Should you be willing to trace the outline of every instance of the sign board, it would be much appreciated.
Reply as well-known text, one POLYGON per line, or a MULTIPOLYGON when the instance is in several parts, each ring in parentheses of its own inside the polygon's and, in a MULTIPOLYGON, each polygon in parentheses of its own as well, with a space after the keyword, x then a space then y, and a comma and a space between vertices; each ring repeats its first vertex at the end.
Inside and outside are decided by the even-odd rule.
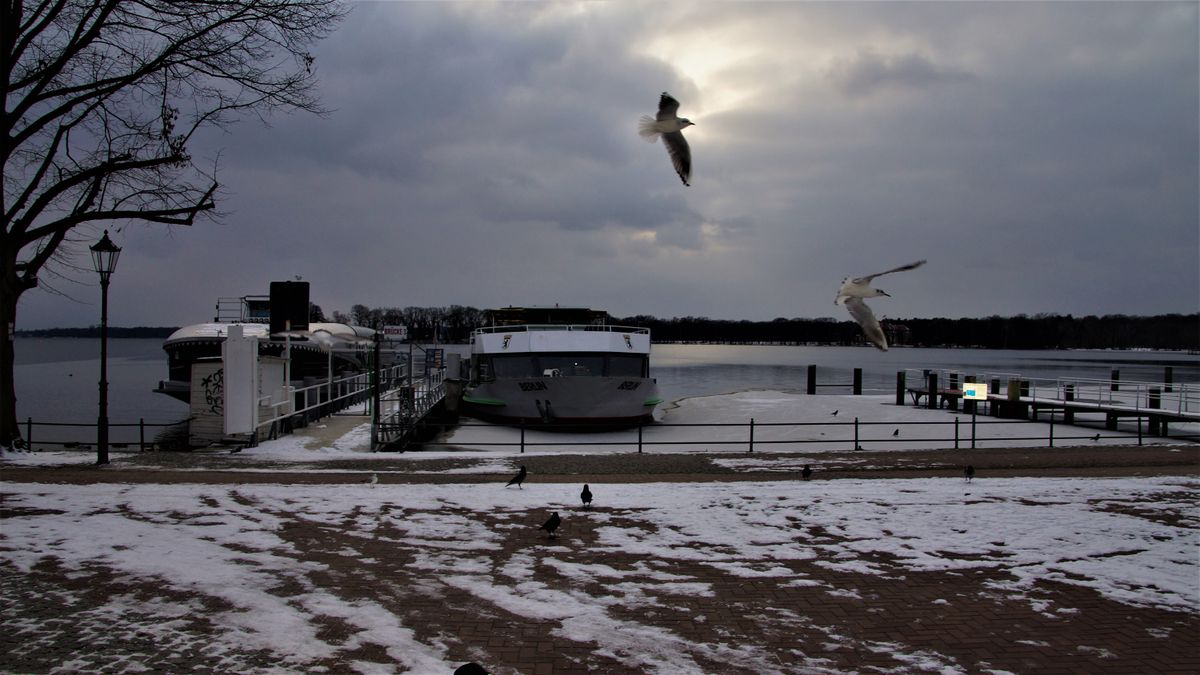
POLYGON ((380 332, 390 339, 403 339, 407 338, 408 331, 406 326, 400 325, 386 325, 388 326, 383 326, 380 332))
POLYGON ((988 385, 985 383, 963 383, 963 398, 969 400, 986 400, 988 396, 988 385))

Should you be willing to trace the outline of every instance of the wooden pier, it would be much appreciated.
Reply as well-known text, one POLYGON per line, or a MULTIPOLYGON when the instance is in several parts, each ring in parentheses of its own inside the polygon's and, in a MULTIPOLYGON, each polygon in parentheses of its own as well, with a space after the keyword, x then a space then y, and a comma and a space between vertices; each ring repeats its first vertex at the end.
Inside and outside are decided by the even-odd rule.
POLYGON ((1162 383, 1121 382, 1115 369, 1110 380, 1049 381, 1014 378, 991 378, 986 399, 972 400, 965 397, 964 386, 976 380, 968 375, 960 385, 956 374, 950 374, 946 386, 940 386, 937 372, 924 372, 924 386, 905 387, 906 375, 902 370, 897 374, 896 405, 905 405, 906 393, 914 406, 958 410, 960 403, 964 412, 982 412, 998 418, 1037 420, 1042 413, 1061 413, 1061 422, 1073 425, 1078 414, 1103 415, 1106 429, 1115 430, 1121 418, 1138 418, 1140 435, 1142 417, 1148 420, 1148 435, 1166 437, 1171 423, 1200 423, 1200 386, 1173 383, 1169 367, 1162 383))

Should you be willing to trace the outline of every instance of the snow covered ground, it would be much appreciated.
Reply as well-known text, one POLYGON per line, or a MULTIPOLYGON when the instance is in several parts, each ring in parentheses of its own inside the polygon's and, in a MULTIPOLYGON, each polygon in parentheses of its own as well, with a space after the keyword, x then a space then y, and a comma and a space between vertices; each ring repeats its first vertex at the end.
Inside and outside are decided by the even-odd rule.
MULTIPOLYGON (((785 672, 758 644, 730 647, 696 644, 655 622, 656 614, 686 611, 689 600, 713 595, 712 584, 688 571, 698 564, 744 580, 768 578, 782 587, 809 587, 832 598, 863 598, 864 588, 831 587, 811 572, 813 565, 887 581, 925 572, 991 569, 998 574, 977 592, 1029 603, 1033 612, 1053 618, 1079 611, 1039 596, 1037 586, 1046 579, 1084 587, 1126 606, 1193 614, 1199 609, 1197 480, 1180 478, 1107 479, 1025 478, 964 481, 940 479, 818 481, 807 483, 737 483, 594 485, 595 509, 578 509, 578 485, 538 484, 519 490, 499 486, 419 485, 285 486, 4 484, 6 517, 0 554, 4 568, 26 574, 50 561, 71 576, 110 571, 114 578, 158 590, 148 594, 124 593, 74 618, 72 630, 98 635, 131 631, 180 651, 199 648, 179 628, 187 615, 209 608, 214 628, 202 637, 204 653, 227 671, 249 668, 239 655, 252 649, 272 654, 282 672, 314 668, 369 644, 383 646, 388 663, 354 662, 349 666, 361 672, 449 673, 456 665, 447 653, 455 635, 422 636, 401 602, 389 602, 387 588, 413 573, 428 594, 466 593, 478 612, 548 623, 553 635, 636 671, 689 673, 721 668, 785 672), (329 554, 358 561, 357 583, 380 588, 378 596, 349 597, 319 580, 330 578, 329 554), (335 530, 346 537, 339 550, 316 556, 287 535, 300 524, 335 530), (556 541, 539 538, 533 527, 549 509, 563 513, 563 527, 556 541), (591 532, 586 564, 577 557, 583 531, 591 532), (346 626, 334 636, 324 628, 333 619, 346 626), (371 571, 387 562, 391 572, 371 571), (514 536, 525 543, 511 551, 514 536)), ((899 659, 944 672, 962 672, 975 668, 948 655, 891 644, 899 659)), ((27 651, 55 634, 35 621, 9 619, 5 630, 27 651)), ((125 653, 119 665, 124 671, 156 667, 145 653, 125 653)), ((759 607, 761 615, 796 621, 803 607, 759 607)), ((831 642, 856 640, 837 626, 817 626, 831 642)), ((92 668, 85 652, 61 664, 64 670, 92 668)), ((73 591, 61 587, 45 600, 71 605, 73 591)), ((799 666, 819 669, 821 661, 800 659, 799 666)), ((966 601, 948 596, 933 603, 949 605, 966 601)))

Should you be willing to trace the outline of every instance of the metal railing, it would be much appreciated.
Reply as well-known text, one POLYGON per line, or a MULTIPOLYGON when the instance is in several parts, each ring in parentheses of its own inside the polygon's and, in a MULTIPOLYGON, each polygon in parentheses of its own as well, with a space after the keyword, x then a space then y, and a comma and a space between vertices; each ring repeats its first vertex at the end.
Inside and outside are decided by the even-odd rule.
MULTIPOLYGON (((453 441, 425 442, 423 446, 457 447, 496 446, 517 447, 522 454, 527 447, 624 446, 643 454, 645 448, 659 446, 731 446, 752 454, 758 446, 823 445, 825 450, 868 450, 885 445, 943 443, 950 447, 929 449, 975 449, 986 444, 996 448, 1015 441, 1044 441, 1050 449, 1065 441, 1088 441, 1095 444, 1118 442, 1123 445, 1128 444, 1136 433, 1136 444, 1142 446, 1147 434, 1142 417, 1150 417, 1149 412, 1136 417, 1135 427, 1127 430, 1128 436, 1101 435, 1096 433, 1077 433, 1084 428, 1077 424, 1063 425, 1061 413, 1051 412, 1048 417, 1039 420, 978 418, 974 415, 964 422, 960 415, 945 421, 864 421, 857 418, 840 422, 757 422, 753 417, 744 423, 656 423, 592 434, 586 439, 576 435, 560 440, 528 440, 527 431, 570 431, 569 425, 540 424, 535 427, 520 426, 512 429, 518 436, 517 440, 487 441, 457 440, 453 441), (664 430, 677 429, 746 429, 736 438, 659 438, 670 433, 664 430), (776 432, 786 428, 812 429, 825 428, 845 430, 844 438, 802 436, 773 433, 764 438, 763 431, 776 432), (978 428, 991 425, 1017 425, 1025 429, 1039 429, 1038 433, 1011 435, 980 435, 978 428), (935 429, 931 434, 878 437, 866 432, 873 427, 935 429), (647 438, 646 430, 650 430, 655 438, 647 438), (1061 431, 1064 426, 1075 433, 1061 431)), ((1169 439, 1199 441, 1200 434, 1173 434, 1169 439)), ((460 423, 458 427, 479 427, 497 429, 496 425, 480 422, 460 423)))
MULTIPOLYGON (((301 427, 360 403, 368 407, 372 390, 371 372, 360 372, 339 378, 318 380, 310 385, 290 389, 290 395, 276 402, 272 396, 259 397, 258 404, 260 408, 272 411, 271 415, 260 421, 256 428, 256 438, 252 440, 277 438, 280 434, 290 432, 292 428, 301 427)), ((398 386, 407 377, 407 367, 404 363, 380 369, 381 386, 385 388, 398 386)))
MULTIPOLYGON (((24 444, 29 451, 37 451, 48 446, 54 446, 69 450, 94 451, 97 438, 98 423, 35 422, 30 416, 24 423, 25 429, 24 444), (34 433, 35 428, 74 429, 92 429, 90 434, 81 433, 54 435, 49 439, 34 433)), ((156 438, 147 439, 147 431, 173 427, 184 424, 189 420, 185 419, 169 422, 147 422, 141 417, 137 422, 123 423, 109 422, 110 436, 108 446, 111 451, 131 451, 142 452, 155 449, 157 442, 156 438)))

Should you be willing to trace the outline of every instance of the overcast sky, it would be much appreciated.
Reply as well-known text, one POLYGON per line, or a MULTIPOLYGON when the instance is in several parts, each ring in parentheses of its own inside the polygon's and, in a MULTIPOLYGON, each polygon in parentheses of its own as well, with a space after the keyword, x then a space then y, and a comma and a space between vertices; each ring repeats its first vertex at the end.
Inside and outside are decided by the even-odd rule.
MULTIPOLYGON (((300 113, 274 119, 269 127, 249 119, 191 149, 199 159, 219 157, 223 220, 182 229, 131 223, 113 237, 124 250, 110 288, 111 325, 180 325, 210 320, 217 297, 267 293, 270 281, 302 277, 327 315, 359 303, 374 307, 555 304, 589 306, 620 316, 639 314, 761 320, 782 317, 849 317, 832 303, 841 280, 925 258, 926 267, 876 280, 895 297, 872 300, 876 313, 892 318, 1008 315, 1195 312, 1200 306, 1200 22, 1197 2, 909 3, 605 3, 361 2, 315 53, 326 118, 300 113), (678 98, 694 160, 692 187, 682 186, 661 143, 647 144, 635 132, 640 114, 653 114, 663 90, 678 98)), ((74 301, 38 289, 22 296, 17 329, 98 324, 99 283, 91 270, 52 283, 74 301)))

